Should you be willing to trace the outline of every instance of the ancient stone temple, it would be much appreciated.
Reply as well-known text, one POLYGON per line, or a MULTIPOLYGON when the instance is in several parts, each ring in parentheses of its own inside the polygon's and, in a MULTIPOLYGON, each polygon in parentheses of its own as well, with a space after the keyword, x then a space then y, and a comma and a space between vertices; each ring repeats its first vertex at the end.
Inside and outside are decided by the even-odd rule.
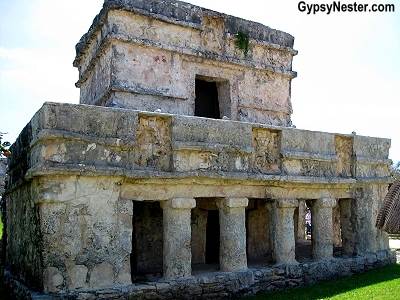
POLYGON ((387 191, 390 139, 300 130, 291 127, 291 80, 297 76, 292 67, 294 37, 263 25, 173 0, 108 0, 76 47, 77 54, 73 65, 79 69, 80 105, 45 103, 22 132, 11 150, 13 154, 9 164, 9 177, 3 205, 5 222, 3 272, 7 287, 21 299, 192 299, 233 298, 302 285, 348 275, 395 262, 395 254, 389 250, 388 235, 375 227, 375 217, 387 191), (305 238, 305 207, 312 210, 312 234, 305 238))

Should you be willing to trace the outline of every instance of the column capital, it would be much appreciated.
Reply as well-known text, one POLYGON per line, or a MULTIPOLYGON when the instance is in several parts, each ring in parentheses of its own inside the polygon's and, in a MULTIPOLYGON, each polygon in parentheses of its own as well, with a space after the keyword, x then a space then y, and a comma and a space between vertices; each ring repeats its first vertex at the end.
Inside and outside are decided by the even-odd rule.
POLYGON ((295 208, 299 206, 299 203, 297 199, 275 199, 275 203, 276 207, 281 208, 295 208))
POLYGON ((316 200, 314 206, 317 206, 323 208, 332 208, 336 206, 337 202, 335 198, 325 197, 324 198, 320 198, 316 200))
POLYGON ((233 208, 244 208, 248 206, 248 198, 238 198, 228 197, 226 198, 222 198, 216 201, 216 204, 220 209, 224 207, 233 208))
POLYGON ((195 207, 196 207, 196 200, 193 198, 174 198, 172 199, 171 199, 163 201, 160 202, 161 206, 164 209, 166 207, 174 209, 191 209, 195 207))

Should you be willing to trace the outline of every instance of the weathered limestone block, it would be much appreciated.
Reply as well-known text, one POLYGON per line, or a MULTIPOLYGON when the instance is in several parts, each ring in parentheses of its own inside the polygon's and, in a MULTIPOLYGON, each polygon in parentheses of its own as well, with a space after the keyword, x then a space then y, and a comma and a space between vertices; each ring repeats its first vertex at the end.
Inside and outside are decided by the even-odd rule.
POLYGON ((100 286, 111 285, 116 281, 114 273, 120 273, 119 279, 129 283, 127 276, 130 272, 124 259, 132 250, 132 201, 119 200, 119 179, 113 179, 101 177, 53 176, 55 177, 42 177, 38 182, 38 205, 41 218, 41 229, 43 233, 43 244, 45 248, 42 254, 44 265, 50 267, 66 264, 66 268, 58 269, 65 283, 60 287, 53 284, 53 276, 49 276, 49 281, 45 283, 45 289, 49 290, 60 289, 76 289, 91 286, 100 286), (107 277, 102 277, 104 272, 106 272, 107 277), (88 274, 89 282, 87 282, 86 274, 88 274))
POLYGON ((168 171, 171 169, 171 148, 170 125, 170 118, 159 118, 152 116, 146 117, 140 115, 136 135, 137 146, 135 154, 135 159, 138 166, 142 168, 151 168, 168 171))
POLYGON ((384 198, 388 190, 386 184, 375 184, 371 183, 362 188, 362 192, 359 193, 356 198, 357 230, 357 243, 355 246, 357 253, 365 253, 369 251, 375 251, 384 250, 389 248, 388 239, 387 240, 388 233, 378 229, 374 226, 377 214, 384 198))
POLYGON ((312 254, 313 258, 331 258, 333 254, 333 229, 332 210, 336 205, 336 199, 330 198, 320 198, 322 199, 317 199, 312 207, 312 254))
POLYGON ((67 272, 70 282, 68 289, 71 290, 86 288, 88 286, 86 282, 88 272, 88 268, 84 265, 77 265, 72 261, 67 260, 66 262, 67 272))
POLYGON ((274 261, 278 264, 296 263, 295 256, 294 214, 295 209, 299 206, 297 199, 278 199, 274 201, 273 205, 271 222, 272 226, 271 232, 273 244, 273 250, 272 254, 274 261))
POLYGON ((294 175, 296 174, 304 176, 321 177, 331 177, 335 176, 334 163, 337 160, 335 150, 334 135, 327 133, 320 132, 289 130, 283 129, 281 135, 281 153, 283 157, 282 163, 283 172, 290 175, 294 175))
POLYGON ((45 283, 45 292, 57 292, 63 289, 64 279, 61 273, 57 268, 53 267, 49 267, 45 269, 44 277, 45 283))
POLYGON ((17 275, 17 277, 23 279, 24 284, 29 284, 33 289, 43 290, 43 286, 47 280, 49 281, 53 290, 58 289, 62 282, 53 268, 48 273, 42 263, 42 254, 46 249, 42 242, 42 235, 40 227, 41 220, 39 210, 34 201, 35 197, 34 188, 28 185, 24 185, 10 193, 6 194, 2 200, 2 205, 5 206, 5 219, 3 214, 4 229, 2 239, 6 249, 5 256, 8 268, 17 275))
POLYGON ((253 143, 254 151, 252 159, 253 161, 253 170, 256 171, 269 174, 277 174, 281 173, 280 143, 280 131, 272 131, 265 129, 253 129, 253 143))
POLYGON ((344 253, 353 255, 357 253, 356 249, 358 244, 357 237, 358 228, 357 221, 357 199, 339 199, 340 215, 340 226, 341 234, 342 250, 344 253))
POLYGON ((249 166, 251 150, 249 143, 249 136, 244 134, 252 130, 247 124, 241 124, 235 123, 229 124, 225 121, 201 118, 198 118, 194 120, 187 117, 182 117, 174 120, 174 126, 172 130, 172 136, 173 142, 172 146, 174 158, 174 169, 177 171, 206 170, 232 172, 244 172, 249 170, 249 166), (210 132, 209 127, 215 129, 210 132))
POLYGON ((163 247, 164 267, 164 278, 169 279, 188 278, 191 274, 191 209, 196 206, 196 201, 192 198, 175 198, 177 199, 167 200, 162 202, 163 214, 164 243, 163 247))
POLYGON ((391 160, 388 159, 389 150, 390 146, 390 140, 380 139, 382 138, 366 137, 354 136, 354 142, 353 146, 355 155, 355 178, 375 178, 387 176, 389 175, 388 168, 391 164, 391 160))
POLYGON ((111 286, 114 282, 114 272, 113 267, 110 263, 106 262, 97 265, 91 270, 89 285, 92 287, 98 287, 111 286))
POLYGON ((335 146, 337 159, 335 171, 336 176, 347 178, 352 177, 354 172, 353 151, 353 139, 349 137, 341 136, 335 136, 335 146))
POLYGON ((117 277, 116 280, 119 284, 130 284, 132 283, 131 274, 131 264, 130 255, 127 255, 125 259, 123 260, 121 268, 118 271, 117 277))
POLYGON ((246 242, 245 211, 248 204, 248 198, 225 198, 223 199, 219 199, 216 203, 219 209, 220 235, 220 269, 223 271, 238 271, 247 269, 246 242))

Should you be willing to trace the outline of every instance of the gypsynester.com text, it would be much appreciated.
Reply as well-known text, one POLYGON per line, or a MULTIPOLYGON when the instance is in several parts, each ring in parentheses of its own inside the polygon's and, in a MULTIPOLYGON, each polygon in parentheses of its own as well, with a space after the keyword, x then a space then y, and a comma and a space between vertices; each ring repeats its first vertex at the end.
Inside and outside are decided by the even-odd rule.
POLYGON ((355 2, 351 4, 346 3, 342 3, 339 1, 334 1, 329 4, 309 4, 304 1, 300 1, 298 4, 298 8, 300 12, 305 12, 308 14, 326 13, 327 14, 338 12, 395 12, 395 4, 360 4, 355 2))

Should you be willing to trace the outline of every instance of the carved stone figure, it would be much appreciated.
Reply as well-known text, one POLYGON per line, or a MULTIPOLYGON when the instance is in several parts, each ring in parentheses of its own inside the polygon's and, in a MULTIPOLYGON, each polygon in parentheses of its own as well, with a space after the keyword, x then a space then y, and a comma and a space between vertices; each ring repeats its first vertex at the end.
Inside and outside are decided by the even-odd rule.
POLYGON ((253 165, 254 170, 271 174, 278 173, 280 172, 280 164, 279 141, 279 136, 277 132, 267 130, 263 130, 253 130, 253 146, 255 150, 254 152, 253 165))
POLYGON ((136 141, 137 145, 136 150, 136 161, 139 166, 145 168, 153 168, 161 170, 170 170, 171 150, 168 120, 167 121, 161 118, 153 117, 140 117, 136 135, 136 141))

